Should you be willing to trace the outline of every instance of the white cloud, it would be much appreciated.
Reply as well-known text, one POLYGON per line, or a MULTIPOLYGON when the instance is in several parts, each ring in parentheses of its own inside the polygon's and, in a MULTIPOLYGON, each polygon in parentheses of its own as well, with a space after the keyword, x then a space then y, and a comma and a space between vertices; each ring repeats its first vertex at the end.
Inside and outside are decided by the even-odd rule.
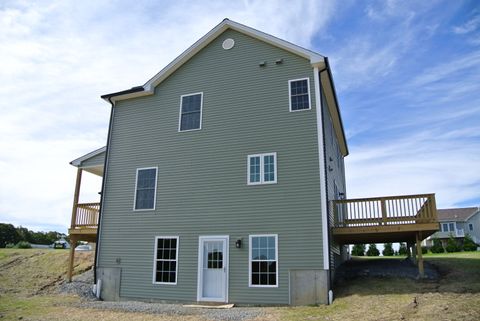
POLYGON ((466 34, 476 30, 480 27, 480 14, 477 14, 469 20, 463 24, 462 25, 453 27, 453 32, 457 34, 466 34))
MULTIPOLYGON (((100 95, 142 84, 222 20, 226 17, 304 46, 309 47, 314 34, 326 25, 333 14, 333 1, 323 1, 319 4, 312 0, 299 2, 269 1, 221 1, 195 2, 180 0, 173 3, 151 1, 121 2, 98 1, 94 3, 79 1, 10 1, 0 4, 0 71, 0 93, 3 98, 0 102, 0 150, 0 221, 42 229, 63 227, 64 233, 69 223, 76 170, 67 162, 105 144, 109 113, 109 105, 99 99, 100 95)), ((99 181, 85 174, 82 197, 84 201, 98 200, 99 181)))

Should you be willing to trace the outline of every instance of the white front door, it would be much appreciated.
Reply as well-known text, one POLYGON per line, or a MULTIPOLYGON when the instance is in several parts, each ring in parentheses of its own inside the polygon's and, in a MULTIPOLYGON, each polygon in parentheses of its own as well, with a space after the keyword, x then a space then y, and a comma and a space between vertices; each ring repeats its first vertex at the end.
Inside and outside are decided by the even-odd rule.
POLYGON ((228 236, 202 236, 199 238, 198 287, 198 301, 208 301, 227 302, 228 298, 228 236))

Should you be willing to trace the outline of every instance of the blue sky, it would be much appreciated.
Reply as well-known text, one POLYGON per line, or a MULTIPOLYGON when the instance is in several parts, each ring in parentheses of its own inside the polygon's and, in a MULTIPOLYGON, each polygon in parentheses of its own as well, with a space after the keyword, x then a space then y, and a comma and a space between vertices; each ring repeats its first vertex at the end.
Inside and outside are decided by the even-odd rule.
MULTIPOLYGON (((0 2, 0 112, 0 222, 8 222, 38 230, 54 229, 65 232, 70 221, 75 172, 69 161, 105 144, 110 106, 100 99, 100 95, 142 84, 198 39, 226 17, 316 51, 330 58, 350 150, 346 161, 348 198, 436 192, 438 207, 480 206, 480 4, 476 1, 207 1, 98 1, 88 3, 81 1, 7 1, 0 2)), ((97 201, 101 181, 92 175, 85 175, 81 201, 97 201)))

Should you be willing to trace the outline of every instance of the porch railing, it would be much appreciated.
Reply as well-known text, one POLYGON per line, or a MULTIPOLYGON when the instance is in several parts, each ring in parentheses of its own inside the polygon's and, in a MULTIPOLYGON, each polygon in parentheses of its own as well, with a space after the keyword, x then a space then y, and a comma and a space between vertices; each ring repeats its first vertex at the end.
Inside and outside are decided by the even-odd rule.
POLYGON ((419 195, 412 195, 372 198, 354 199, 336 200, 332 201, 334 217, 334 227, 357 227, 387 225, 409 224, 422 223, 437 223, 437 218, 435 196, 434 194, 423 194, 419 195))
POLYGON ((76 206, 75 216, 72 220, 72 228, 94 228, 98 227, 100 203, 81 203, 76 206))

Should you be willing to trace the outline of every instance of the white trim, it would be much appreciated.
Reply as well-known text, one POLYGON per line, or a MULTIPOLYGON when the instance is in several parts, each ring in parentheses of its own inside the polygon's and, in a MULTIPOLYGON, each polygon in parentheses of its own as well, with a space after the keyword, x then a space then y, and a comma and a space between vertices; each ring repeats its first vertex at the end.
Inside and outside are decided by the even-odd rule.
MULTIPOLYGON (((137 97, 154 94, 154 88, 189 60, 226 30, 231 29, 287 51, 304 58, 309 59, 312 65, 324 64, 325 60, 324 56, 286 41, 228 19, 225 19, 187 49, 143 85, 144 91, 142 91, 111 97, 111 101, 117 101, 137 97)), ((108 102, 108 97, 104 99, 108 102)))
POLYGON ((77 167, 81 167, 81 163, 86 160, 94 157, 106 151, 106 146, 104 146, 104 147, 97 149, 82 156, 76 159, 71 161, 70 164, 77 167))
POLYGON ((140 211, 154 211, 156 207, 156 199, 157 189, 158 171, 158 167, 145 167, 143 168, 137 168, 136 170, 135 187, 134 194, 134 198, 133 211, 139 212, 140 211), (136 198, 137 190, 138 176, 138 172, 141 170, 147 170, 150 169, 154 169, 156 170, 155 175, 155 186, 154 197, 153 208, 143 209, 136 209, 136 198))
POLYGON ((202 128, 203 105, 203 92, 195 92, 197 93, 185 94, 180 96, 180 104, 179 113, 178 128, 178 132, 185 132, 201 130, 202 128), (181 130, 181 125, 183 97, 192 96, 196 96, 194 95, 199 95, 201 96, 200 101, 200 119, 199 128, 190 129, 186 130, 181 130))
POLYGON ((249 235, 249 260, 248 265, 249 263, 248 272, 248 286, 252 288, 278 288, 279 284, 279 268, 278 245, 278 234, 252 234, 254 235, 249 235), (274 237, 275 239, 275 248, 276 276, 276 285, 254 285, 253 286, 251 277, 252 275, 251 267, 252 259, 252 238, 255 237, 274 237))
POLYGON ((248 155, 247 158, 247 185, 260 185, 273 184, 277 184, 277 176, 278 172, 277 163, 277 153, 275 152, 271 152, 269 153, 265 153, 248 155), (274 180, 265 182, 264 179, 264 157, 266 156, 274 156, 274 180), (258 182, 250 182, 250 159, 254 157, 260 157, 260 181, 258 182))
POLYGON ((312 105, 311 101, 310 86, 310 78, 308 77, 304 77, 306 78, 303 78, 288 80, 288 84, 289 100, 289 111, 292 112, 297 112, 311 110, 312 105), (308 99, 309 107, 308 109, 304 109, 292 110, 291 99, 291 83, 297 81, 301 81, 303 80, 307 80, 308 99))
POLYGON ((197 301, 227 302, 228 302, 229 298, 229 239, 229 235, 213 235, 211 236, 199 236, 198 251, 198 257, 197 280, 197 301), (205 240, 210 241, 221 240, 225 242, 225 252, 223 256, 223 264, 225 271, 225 298, 203 298, 202 294, 203 286, 203 243, 205 240))
POLYGON ((314 77, 315 101, 316 108, 317 124, 318 157, 319 159, 320 192, 320 196, 322 225, 322 235, 323 243, 322 241, 323 255, 323 266, 325 270, 330 270, 329 261, 329 251, 328 228, 327 196, 326 189, 325 159, 324 150, 323 121, 320 84, 319 71, 318 67, 313 67, 314 77))
POLYGON ((178 263, 179 243, 179 236, 156 236, 155 239, 154 251, 153 272, 152 284, 171 285, 177 285, 178 277, 178 269, 179 261, 178 263), (156 265, 157 261, 158 243, 158 239, 176 239, 176 256, 175 260, 176 264, 175 278, 175 282, 157 282, 156 279, 156 265))

